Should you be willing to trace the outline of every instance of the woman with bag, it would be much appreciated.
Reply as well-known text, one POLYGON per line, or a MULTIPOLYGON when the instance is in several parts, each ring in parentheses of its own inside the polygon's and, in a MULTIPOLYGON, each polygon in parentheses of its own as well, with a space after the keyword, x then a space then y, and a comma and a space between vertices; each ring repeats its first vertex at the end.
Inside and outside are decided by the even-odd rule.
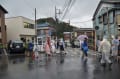
POLYGON ((64 51, 65 51, 65 44, 62 38, 61 38, 59 43, 60 51, 62 54, 64 52, 64 53, 65 55, 66 53, 64 51))

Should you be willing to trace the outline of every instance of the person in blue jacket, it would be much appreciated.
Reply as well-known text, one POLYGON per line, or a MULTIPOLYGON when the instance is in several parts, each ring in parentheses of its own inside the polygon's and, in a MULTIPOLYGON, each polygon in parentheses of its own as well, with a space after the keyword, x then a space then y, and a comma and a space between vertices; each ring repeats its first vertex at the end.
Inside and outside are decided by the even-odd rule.
POLYGON ((87 38, 85 38, 82 44, 82 48, 83 54, 82 58, 86 57, 87 59, 88 55, 87 51, 88 53, 88 47, 87 38))
POLYGON ((34 44, 32 42, 28 41, 28 49, 30 56, 32 56, 34 44))

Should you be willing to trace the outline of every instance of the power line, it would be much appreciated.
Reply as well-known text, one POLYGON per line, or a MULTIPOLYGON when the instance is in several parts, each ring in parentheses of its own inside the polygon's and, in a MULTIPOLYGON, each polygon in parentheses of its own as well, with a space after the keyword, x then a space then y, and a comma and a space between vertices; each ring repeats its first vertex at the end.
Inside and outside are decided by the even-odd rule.
POLYGON ((72 0, 68 0, 70 1, 66 4, 65 11, 62 13, 64 13, 61 19, 63 20, 67 13, 71 4, 72 0))
MULTIPOLYGON (((70 15, 71 9, 74 5, 76 1, 77 0, 74 0, 71 5, 69 11, 69 13, 70 15)), ((71 16, 69 16, 69 17, 70 17, 71 16)))
POLYGON ((62 17, 62 21, 63 20, 69 11, 70 11, 76 0, 69 0, 68 4, 66 8, 62 17))
POLYGON ((64 11, 67 7, 68 3, 69 0, 66 0, 63 6, 62 11, 63 13, 64 11))

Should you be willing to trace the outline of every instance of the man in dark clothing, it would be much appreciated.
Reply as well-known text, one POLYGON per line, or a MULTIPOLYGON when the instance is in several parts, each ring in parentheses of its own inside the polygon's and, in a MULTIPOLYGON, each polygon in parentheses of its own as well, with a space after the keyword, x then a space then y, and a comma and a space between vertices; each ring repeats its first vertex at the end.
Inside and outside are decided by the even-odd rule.
POLYGON ((12 42, 12 40, 9 40, 7 47, 8 48, 8 52, 10 52, 11 47, 10 46, 12 42))

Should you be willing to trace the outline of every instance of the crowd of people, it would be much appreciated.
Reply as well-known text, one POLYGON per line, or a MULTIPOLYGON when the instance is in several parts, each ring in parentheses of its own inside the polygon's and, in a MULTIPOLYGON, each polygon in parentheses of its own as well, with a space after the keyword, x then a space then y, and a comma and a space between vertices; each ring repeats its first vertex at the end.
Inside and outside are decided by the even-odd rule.
MULTIPOLYGON (((46 38, 46 40, 43 47, 44 47, 44 51, 47 56, 51 56, 55 53, 59 51, 59 53, 60 53, 65 50, 65 44, 63 38, 61 38, 57 40, 51 39, 49 38, 50 37, 46 38)), ((34 56, 38 56, 39 48, 37 44, 33 44, 35 45, 32 47, 31 47, 34 54, 34 56)), ((28 45, 29 45, 29 44, 28 43, 28 45)), ((65 52, 64 51, 64 53, 65 53, 65 52)))
POLYGON ((112 63, 116 62, 117 60, 117 58, 120 54, 120 50, 119 52, 120 48, 120 42, 118 41, 120 41, 117 36, 115 37, 116 36, 111 36, 112 39, 110 40, 106 35, 105 37, 104 35, 103 40, 98 39, 97 44, 98 52, 101 53, 101 60, 100 61, 103 67, 105 68, 107 65, 107 63, 110 70, 111 68, 112 63))
MULTIPOLYGON (((112 64, 112 63, 116 61, 117 61, 117 57, 120 56, 120 50, 119 52, 120 48, 120 41, 116 35, 116 37, 112 36, 111 35, 112 40, 108 39, 107 35, 106 37, 105 35, 102 40, 98 38, 96 45, 97 43, 97 49, 99 50, 97 50, 101 55, 100 63, 101 63, 103 67, 106 67, 107 63, 110 69, 112 64)), ((44 49, 47 56, 52 56, 53 54, 58 52, 58 49, 60 54, 63 50, 65 54, 66 53, 65 50, 65 43, 63 39, 64 38, 56 39, 58 40, 52 39, 51 39, 48 37, 47 37, 44 44, 44 49)), ((25 46, 27 54, 29 54, 29 56, 33 56, 33 53, 36 58, 39 54, 37 53, 39 52, 38 49, 39 49, 37 44, 38 43, 34 44, 28 40, 26 45, 25 46)), ((85 37, 84 39, 79 41, 80 46, 80 50, 81 48, 83 55, 82 53, 82 58, 86 60, 87 58, 88 60, 88 48, 89 50, 88 45, 88 39, 90 39, 85 37)), ((73 46, 74 46, 74 45, 72 42, 73 46)), ((9 43, 8 45, 10 46, 9 43)), ((8 49, 10 48, 9 46, 8 49)))

